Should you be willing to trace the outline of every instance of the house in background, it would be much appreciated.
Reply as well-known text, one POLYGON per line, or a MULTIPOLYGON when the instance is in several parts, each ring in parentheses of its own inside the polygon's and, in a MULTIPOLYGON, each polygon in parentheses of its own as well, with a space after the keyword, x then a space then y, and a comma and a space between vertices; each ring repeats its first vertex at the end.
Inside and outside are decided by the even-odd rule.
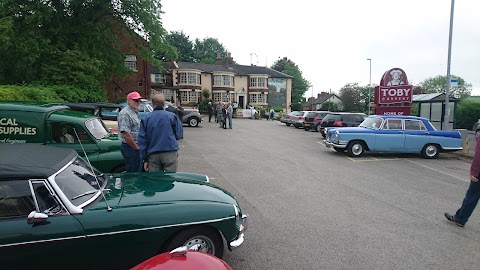
POLYGON ((140 93, 145 98, 149 98, 151 86, 150 83, 150 63, 139 55, 141 50, 148 47, 147 41, 133 31, 128 29, 121 23, 117 23, 113 22, 112 26, 121 46, 120 50, 126 55, 124 62, 125 67, 131 70, 131 74, 125 77, 115 77, 105 84, 107 99, 111 102, 115 102, 124 101, 129 92, 136 91, 140 93))
POLYGON ((221 101, 234 103, 234 107, 241 108, 247 108, 250 106, 255 106, 283 108, 286 111, 290 111, 292 80, 293 77, 288 75, 266 67, 256 66, 253 65, 247 66, 235 64, 229 52, 227 59, 222 59, 217 55, 216 64, 210 64, 183 62, 178 62, 164 63, 164 70, 162 71, 152 67, 151 81, 154 91, 164 93, 166 97, 175 103, 179 102, 183 105, 188 104, 196 104, 200 102, 204 99, 203 92, 208 92, 210 99, 217 103, 221 101))
POLYGON ((322 110, 321 109, 322 105, 326 102, 331 102, 336 104, 340 107, 338 108, 343 108, 343 104, 341 100, 336 94, 331 94, 326 92, 322 92, 317 95, 317 98, 312 97, 308 98, 307 102, 303 104, 303 110, 314 111, 322 110))

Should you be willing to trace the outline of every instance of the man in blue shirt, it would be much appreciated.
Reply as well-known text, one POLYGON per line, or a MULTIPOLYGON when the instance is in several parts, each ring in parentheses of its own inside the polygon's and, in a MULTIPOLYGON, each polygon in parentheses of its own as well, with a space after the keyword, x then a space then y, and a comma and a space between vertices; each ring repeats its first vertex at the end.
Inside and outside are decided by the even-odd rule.
POLYGON ((141 121, 138 137, 138 142, 144 164, 144 170, 152 172, 176 172, 178 164, 178 153, 179 147, 177 141, 183 138, 183 127, 178 117, 174 113, 164 110, 165 98, 163 94, 155 94, 152 98, 152 104, 155 110, 148 114, 141 121))

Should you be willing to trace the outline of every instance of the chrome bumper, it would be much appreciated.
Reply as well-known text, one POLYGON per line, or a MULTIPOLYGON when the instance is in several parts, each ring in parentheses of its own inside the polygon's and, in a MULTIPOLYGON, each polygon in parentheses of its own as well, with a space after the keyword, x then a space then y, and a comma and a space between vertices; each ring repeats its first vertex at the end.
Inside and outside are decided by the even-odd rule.
POLYGON ((241 233, 240 234, 236 239, 229 243, 228 248, 231 251, 241 246, 243 243, 245 239, 245 237, 244 233, 247 229, 248 228, 247 215, 242 215, 242 226, 240 230, 241 233))
POLYGON ((331 147, 342 148, 346 148, 347 145, 345 144, 338 144, 331 142, 326 141, 328 140, 323 140, 324 143, 327 148, 333 148, 331 147))

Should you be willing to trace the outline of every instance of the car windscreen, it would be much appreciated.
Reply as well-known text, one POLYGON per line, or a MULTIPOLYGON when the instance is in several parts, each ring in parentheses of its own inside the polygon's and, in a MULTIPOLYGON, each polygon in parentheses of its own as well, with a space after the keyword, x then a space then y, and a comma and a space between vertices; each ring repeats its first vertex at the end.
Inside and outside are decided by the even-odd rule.
POLYGON ((109 132, 101 120, 97 118, 93 118, 95 119, 90 119, 84 123, 89 131, 95 138, 100 140, 101 139, 108 137, 109 132))
POLYGON ((379 129, 381 126, 383 119, 379 117, 369 117, 367 118, 358 126, 372 129, 379 129))
POLYGON ((77 158, 68 166, 65 169, 55 176, 55 181, 65 195, 74 205, 79 206, 98 194, 100 188, 103 188, 106 184, 106 178, 99 172, 94 169, 95 176, 92 172, 92 168, 81 158, 77 158))

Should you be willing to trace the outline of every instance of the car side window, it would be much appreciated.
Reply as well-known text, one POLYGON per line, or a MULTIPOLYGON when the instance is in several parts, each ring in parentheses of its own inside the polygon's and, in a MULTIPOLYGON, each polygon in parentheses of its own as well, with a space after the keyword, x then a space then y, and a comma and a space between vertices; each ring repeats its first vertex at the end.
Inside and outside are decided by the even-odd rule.
POLYGON ((73 131, 72 124, 68 123, 56 122, 52 122, 51 128, 52 132, 51 137, 51 142, 53 143, 68 144, 75 143, 75 138, 73 134, 73 131))
POLYGON ((425 126, 422 121, 416 120, 405 120, 405 129, 408 130, 420 130, 424 131, 427 130, 425 126))
POLYGON ((0 181, 0 219, 15 218, 24 217, 28 216, 30 212, 36 209, 34 201, 29 184, 28 180, 8 180, 6 181, 0 181))
POLYGON ((402 128, 402 120, 400 119, 387 119, 386 123, 384 124, 382 129, 395 130, 401 130, 402 128))
POLYGON ((41 181, 33 181, 32 185, 34 192, 35 200, 37 204, 37 211, 42 212, 49 215, 57 215, 67 213, 62 206, 53 194, 53 192, 46 186, 45 182, 41 181))

